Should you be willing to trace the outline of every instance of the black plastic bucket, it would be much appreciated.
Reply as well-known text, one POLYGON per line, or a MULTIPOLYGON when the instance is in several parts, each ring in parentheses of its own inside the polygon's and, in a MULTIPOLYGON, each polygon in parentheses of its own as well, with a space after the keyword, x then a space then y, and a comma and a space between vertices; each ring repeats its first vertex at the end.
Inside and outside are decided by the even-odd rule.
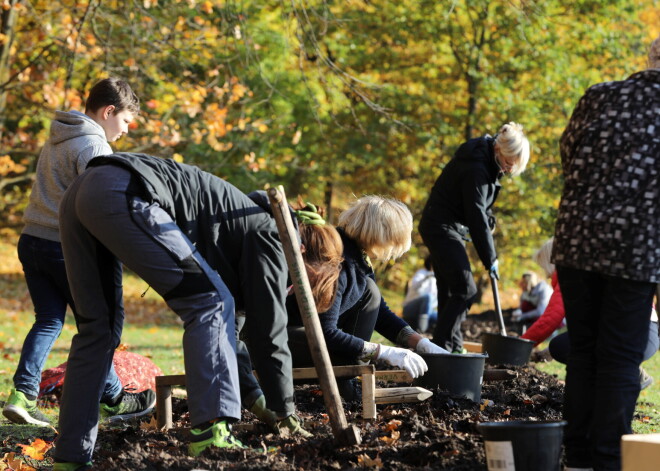
POLYGON ((415 379, 413 384, 431 389, 438 387, 449 392, 452 396, 463 396, 475 402, 480 402, 484 368, 487 355, 481 354, 421 354, 428 366, 428 371, 422 376, 415 379))
POLYGON ((486 453, 488 471, 502 470, 513 471, 561 471, 562 446, 564 421, 511 421, 509 422, 487 422, 478 424, 477 428, 483 436, 486 453))
POLYGON ((536 343, 527 339, 505 336, 494 333, 484 333, 482 337, 482 351, 488 354, 488 363, 493 365, 502 364, 514 365, 516 366, 526 364, 529 360, 532 350, 536 343))

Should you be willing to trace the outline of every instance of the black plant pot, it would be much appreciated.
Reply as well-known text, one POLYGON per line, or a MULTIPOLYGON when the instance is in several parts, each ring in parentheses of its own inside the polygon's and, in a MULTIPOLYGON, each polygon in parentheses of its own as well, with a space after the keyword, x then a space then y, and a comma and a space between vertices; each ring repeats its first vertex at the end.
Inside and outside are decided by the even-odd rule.
POLYGON ((511 421, 509 422, 487 422, 478 424, 477 428, 483 437, 488 465, 488 469, 502 469, 520 471, 561 471, 563 428, 566 423, 565 421, 511 421))
POLYGON ((529 360, 533 348, 535 344, 534 342, 526 339, 504 336, 500 334, 490 333, 484 333, 482 337, 482 351, 488 354, 488 363, 493 365, 504 364, 517 366, 526 364, 529 360))
POLYGON ((428 366, 428 370, 425 374, 414 381, 415 385, 431 389, 439 388, 447 391, 454 396, 463 396, 479 404, 481 395, 481 387, 485 362, 487 355, 479 354, 442 354, 421 354, 428 366))

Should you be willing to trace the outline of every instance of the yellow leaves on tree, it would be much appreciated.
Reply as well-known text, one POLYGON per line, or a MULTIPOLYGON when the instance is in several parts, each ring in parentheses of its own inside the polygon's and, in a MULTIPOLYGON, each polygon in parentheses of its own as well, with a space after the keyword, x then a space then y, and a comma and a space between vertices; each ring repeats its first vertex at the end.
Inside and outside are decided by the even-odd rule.
POLYGON ((204 13, 211 14, 213 13, 213 5, 210 1, 206 0, 208 1, 204 1, 200 7, 200 8, 204 13))
POLYGON ((25 172, 26 168, 25 166, 18 164, 13 161, 9 155, 0 156, 0 176, 6 176, 12 173, 16 173, 16 174, 25 172))

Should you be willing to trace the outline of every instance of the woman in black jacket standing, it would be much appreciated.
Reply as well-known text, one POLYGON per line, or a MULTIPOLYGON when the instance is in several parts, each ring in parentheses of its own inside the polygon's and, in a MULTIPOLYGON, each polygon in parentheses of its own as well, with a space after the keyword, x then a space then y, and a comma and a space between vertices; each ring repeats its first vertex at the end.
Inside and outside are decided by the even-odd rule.
POLYGON ((420 233, 430 252, 438 286, 438 318, 434 332, 433 339, 436 344, 453 352, 463 352, 463 342, 461 323, 469 309, 477 292, 464 242, 471 239, 484 266, 499 279, 497 256, 492 236, 495 220, 492 214, 492 208, 501 186, 499 180, 504 175, 520 175, 529 161, 530 147, 521 125, 512 122, 502 126, 495 138, 488 135, 468 140, 460 146, 452 159, 445 167, 433 187, 423 212, 419 227, 420 233))

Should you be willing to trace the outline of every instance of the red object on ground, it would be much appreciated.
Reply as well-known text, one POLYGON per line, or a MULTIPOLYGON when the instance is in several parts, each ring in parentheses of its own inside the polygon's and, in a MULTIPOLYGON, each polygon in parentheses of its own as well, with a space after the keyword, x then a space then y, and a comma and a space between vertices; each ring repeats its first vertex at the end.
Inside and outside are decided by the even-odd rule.
MULTIPOLYGON (((155 391, 155 377, 164 375, 162 370, 149 359, 139 354, 126 351, 117 350, 114 354, 113 363, 117 374, 124 388, 132 390, 132 392, 139 392, 147 389, 151 389, 155 391)), ((66 369, 66 362, 58 366, 43 371, 40 386, 39 396, 51 393, 56 389, 62 387, 66 369)))

